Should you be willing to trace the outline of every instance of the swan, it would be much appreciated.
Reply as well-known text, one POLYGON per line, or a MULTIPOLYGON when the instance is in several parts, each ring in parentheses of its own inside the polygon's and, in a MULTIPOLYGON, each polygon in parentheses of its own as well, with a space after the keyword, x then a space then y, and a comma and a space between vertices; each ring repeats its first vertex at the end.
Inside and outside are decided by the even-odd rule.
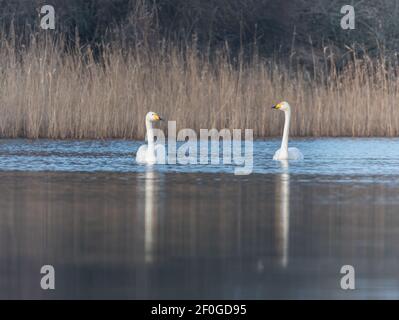
POLYGON ((296 148, 288 148, 288 142, 289 130, 291 114, 291 108, 288 102, 284 101, 272 107, 272 109, 276 109, 279 110, 284 111, 285 117, 285 121, 282 141, 281 148, 275 152, 274 157, 273 155, 273 160, 302 160, 304 157, 300 150, 296 148))
POLYGON ((161 152, 165 153, 164 152, 164 145, 158 145, 154 143, 154 138, 153 123, 163 120, 157 113, 153 112, 148 112, 145 118, 147 135, 148 145, 141 145, 136 154, 136 162, 144 164, 154 164, 158 162, 161 157, 161 152))

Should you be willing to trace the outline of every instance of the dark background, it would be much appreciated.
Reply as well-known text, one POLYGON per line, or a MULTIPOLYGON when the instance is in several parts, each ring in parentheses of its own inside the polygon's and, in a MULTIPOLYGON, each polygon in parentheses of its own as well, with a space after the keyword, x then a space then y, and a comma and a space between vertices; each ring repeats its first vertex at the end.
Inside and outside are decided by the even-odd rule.
POLYGON ((40 19, 39 10, 42 5, 49 4, 55 6, 56 16, 56 32, 62 33, 71 44, 79 40, 79 45, 91 44, 97 46, 123 38, 124 46, 133 47, 141 44, 152 45, 164 40, 185 45, 194 41, 201 52, 211 52, 218 48, 227 46, 233 54, 244 53, 252 53, 255 43, 257 52, 262 56, 276 56, 290 58, 294 55, 306 63, 310 63, 311 55, 322 57, 324 48, 327 46, 342 57, 346 56, 349 47, 372 56, 383 55, 394 57, 399 46, 399 2, 395 0, 374 1, 288 0, 50 0, 43 1, 21 0, 0 0, 0 23, 7 34, 14 33, 23 42, 28 41, 33 32, 37 31, 40 19), (342 30, 340 26, 341 7, 346 4, 353 4, 356 11, 356 30, 342 30))

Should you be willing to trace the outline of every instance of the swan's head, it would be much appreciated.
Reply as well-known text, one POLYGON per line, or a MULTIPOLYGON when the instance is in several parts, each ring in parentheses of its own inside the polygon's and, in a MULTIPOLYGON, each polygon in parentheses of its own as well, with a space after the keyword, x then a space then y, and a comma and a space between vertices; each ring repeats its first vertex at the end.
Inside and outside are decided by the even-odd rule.
POLYGON ((288 102, 284 101, 282 102, 281 102, 273 106, 272 109, 275 109, 283 111, 289 111, 290 109, 290 104, 289 106, 288 102))
POLYGON ((148 112, 146 116, 146 121, 153 122, 157 122, 163 120, 156 112, 148 112))

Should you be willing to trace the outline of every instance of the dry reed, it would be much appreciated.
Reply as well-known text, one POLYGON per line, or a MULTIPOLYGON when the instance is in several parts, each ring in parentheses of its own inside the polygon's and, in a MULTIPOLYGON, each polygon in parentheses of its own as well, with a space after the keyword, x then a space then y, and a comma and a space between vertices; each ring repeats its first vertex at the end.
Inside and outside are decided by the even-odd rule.
POLYGON ((30 44, 24 47, 16 45, 12 40, 1 40, 0 48, 0 137, 52 138, 111 138, 142 139, 145 133, 144 116, 150 110, 159 112, 169 120, 177 120, 177 128, 252 128, 257 137, 275 136, 281 134, 283 119, 280 113, 271 111, 270 106, 280 100, 289 100, 294 110, 290 133, 295 136, 396 136, 399 132, 399 111, 396 104, 399 93, 399 80, 396 74, 397 68, 389 65, 382 59, 355 58, 337 73, 332 56, 326 57, 325 65, 314 65, 314 71, 308 72, 301 67, 289 68, 273 60, 263 60, 255 56, 251 61, 238 61, 231 63, 226 52, 220 52, 212 59, 198 53, 194 47, 162 46, 155 50, 139 50, 121 51, 116 45, 103 48, 96 57, 89 48, 66 50, 62 38, 38 40, 33 38, 30 44))

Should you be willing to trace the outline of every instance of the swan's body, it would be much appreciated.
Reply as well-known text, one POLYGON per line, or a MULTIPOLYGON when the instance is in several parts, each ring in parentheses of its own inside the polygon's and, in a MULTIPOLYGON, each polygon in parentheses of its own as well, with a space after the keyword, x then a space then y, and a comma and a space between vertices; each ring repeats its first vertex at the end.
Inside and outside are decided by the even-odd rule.
POLYGON ((276 151, 273 157, 273 160, 303 160, 304 157, 300 150, 298 148, 292 147, 294 148, 288 148, 287 153, 288 151, 288 154, 283 150, 281 148, 276 151))
POLYGON ((164 163, 165 147, 162 145, 158 144, 154 144, 154 147, 152 148, 145 145, 140 146, 136 154, 136 160, 138 163, 145 164, 149 164, 164 163))
POLYGON ((136 154, 136 162, 144 164, 149 164, 162 163, 165 158, 165 150, 164 146, 159 144, 155 144, 154 139, 153 122, 156 122, 162 120, 160 116, 153 112, 149 112, 146 116, 146 126, 148 145, 144 145, 140 146, 136 154))
POLYGON ((302 160, 304 157, 300 150, 297 148, 288 148, 288 142, 289 130, 291 114, 291 110, 290 105, 286 102, 282 102, 272 107, 279 110, 284 111, 285 117, 285 121, 282 141, 281 148, 275 152, 274 157, 273 155, 273 160, 302 160))

